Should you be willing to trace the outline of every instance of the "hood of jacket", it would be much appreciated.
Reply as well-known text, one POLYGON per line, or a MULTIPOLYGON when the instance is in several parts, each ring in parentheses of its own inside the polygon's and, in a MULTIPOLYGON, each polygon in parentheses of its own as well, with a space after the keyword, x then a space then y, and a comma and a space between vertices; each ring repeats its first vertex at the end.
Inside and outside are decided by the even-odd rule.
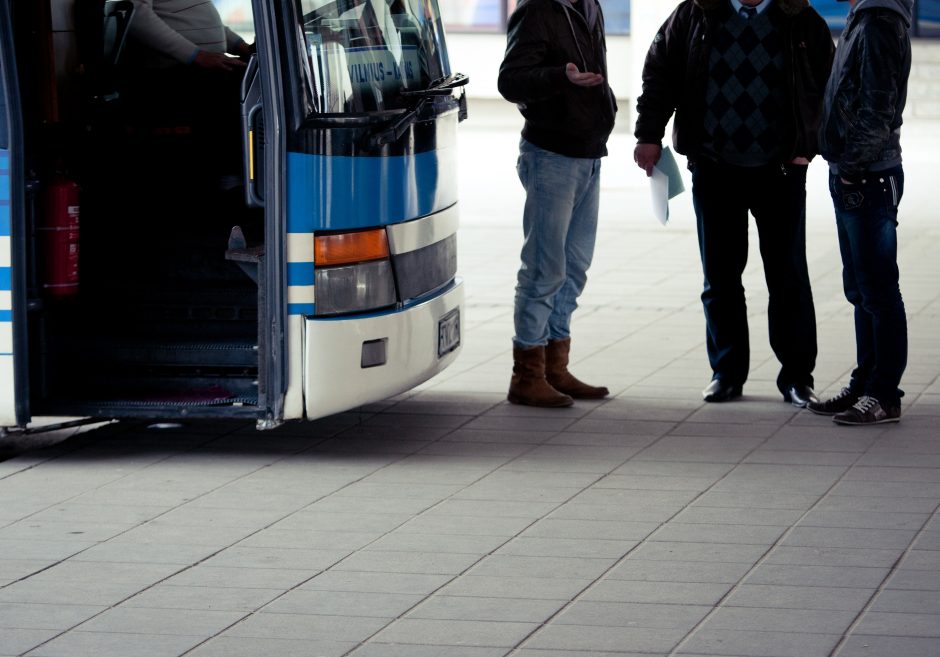
MULTIPOLYGON (((598 19, 599 12, 597 0, 578 0, 584 4, 584 15, 590 31, 593 32, 598 19)), ((570 0, 556 0, 554 1, 565 6, 572 11, 578 11, 573 6, 570 0)))
MULTIPOLYGON (((809 6, 809 0, 773 0, 785 15, 792 16, 796 15, 809 6)), ((696 5, 707 11, 717 9, 723 4, 728 4, 730 0, 693 0, 696 5)), ((879 0, 870 0, 874 2, 879 0)), ((900 2, 904 0, 896 0, 900 2)))
POLYGON ((901 15, 909 28, 912 24, 913 4, 913 0, 858 0, 851 12, 856 13, 865 9, 883 8, 892 10, 901 15))
MULTIPOLYGON (((585 19, 591 31, 593 31, 598 19, 599 11, 597 0, 579 0, 585 3, 585 19)), ((577 11, 572 4, 571 0, 552 0, 571 11, 577 11)), ((520 0, 516 8, 520 8, 525 4, 532 0, 520 0)))

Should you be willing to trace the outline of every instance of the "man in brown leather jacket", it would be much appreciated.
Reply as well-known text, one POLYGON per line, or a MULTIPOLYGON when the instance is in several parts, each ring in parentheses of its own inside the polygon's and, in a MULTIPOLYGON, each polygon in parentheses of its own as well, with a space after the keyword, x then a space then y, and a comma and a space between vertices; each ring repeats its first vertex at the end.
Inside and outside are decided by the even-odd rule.
POLYGON ((749 343, 746 302, 741 278, 747 262, 749 212, 755 217, 770 300, 768 312, 770 343, 781 365, 776 384, 785 401, 801 407, 816 399, 812 386, 817 346, 814 308, 805 253, 805 185, 807 166, 817 152, 816 132, 834 48, 827 24, 805 0, 684 0, 655 35, 643 68, 643 91, 637 105, 635 161, 650 174, 661 153, 661 143, 667 123, 674 113, 674 149, 688 157, 704 278, 703 302, 706 319, 706 342, 713 378, 702 394, 706 402, 727 402, 740 396, 749 371, 749 343))

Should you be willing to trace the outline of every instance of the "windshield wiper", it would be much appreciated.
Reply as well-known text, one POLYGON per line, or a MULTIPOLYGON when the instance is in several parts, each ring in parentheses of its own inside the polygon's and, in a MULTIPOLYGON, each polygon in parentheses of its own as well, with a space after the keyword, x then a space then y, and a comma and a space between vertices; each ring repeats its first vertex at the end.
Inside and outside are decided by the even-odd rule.
POLYGON ((399 93, 405 97, 413 97, 443 95, 448 95, 455 89, 467 85, 469 81, 469 77, 461 73, 455 73, 448 76, 432 81, 428 87, 424 89, 414 90, 404 90, 399 93))
MULTIPOLYGON (((469 82, 469 77, 461 73, 457 73, 434 81, 425 89, 417 90, 401 91, 400 94, 405 97, 419 98, 418 102, 388 125, 377 128, 369 135, 368 140, 370 147, 375 147, 393 143, 400 139, 407 129, 417 121, 418 117, 432 97, 451 95, 454 89, 464 86, 469 82)), ((465 95, 461 96, 461 111, 465 116, 465 95)))

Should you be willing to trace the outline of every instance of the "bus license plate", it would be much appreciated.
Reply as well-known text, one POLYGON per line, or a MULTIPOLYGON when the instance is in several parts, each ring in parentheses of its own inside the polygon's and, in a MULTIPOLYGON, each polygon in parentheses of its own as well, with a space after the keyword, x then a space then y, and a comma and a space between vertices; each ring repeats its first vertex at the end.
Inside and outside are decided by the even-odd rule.
POLYGON ((439 358, 455 350, 460 344, 460 323, 459 308, 455 308, 438 321, 438 356, 439 358))

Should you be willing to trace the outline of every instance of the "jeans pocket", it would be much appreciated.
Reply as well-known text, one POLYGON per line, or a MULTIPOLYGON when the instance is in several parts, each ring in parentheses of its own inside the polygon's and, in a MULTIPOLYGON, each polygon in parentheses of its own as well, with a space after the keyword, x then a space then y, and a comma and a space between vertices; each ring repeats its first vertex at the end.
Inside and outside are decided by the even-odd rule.
POLYGON ((516 168, 519 179, 523 186, 526 187, 529 167, 529 161, 532 157, 531 153, 523 152, 518 156, 516 168))
POLYGON ((889 202, 894 210, 898 209, 903 190, 903 185, 896 176, 892 175, 885 178, 886 190, 889 196, 889 202))
POLYGON ((838 196, 844 210, 849 211, 858 209, 864 206, 866 201, 866 191, 863 185, 848 185, 837 179, 835 185, 838 196))
POLYGON ((781 164, 781 173, 786 179, 791 181, 795 184, 801 185, 805 185, 808 169, 808 165, 789 163, 781 164))

